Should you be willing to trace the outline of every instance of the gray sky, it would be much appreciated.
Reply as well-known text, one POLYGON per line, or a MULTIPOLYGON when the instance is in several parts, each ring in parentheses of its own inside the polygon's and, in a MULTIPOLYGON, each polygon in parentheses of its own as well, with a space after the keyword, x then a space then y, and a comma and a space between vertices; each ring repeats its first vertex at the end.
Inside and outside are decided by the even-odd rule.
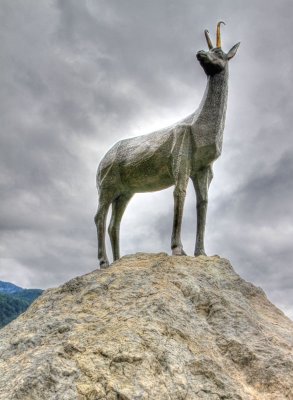
MULTIPOLYGON (((222 29, 223 47, 227 52, 236 42, 242 41, 237 55, 230 63, 229 99, 222 157, 214 165, 214 180, 211 184, 206 237, 206 248, 209 255, 218 254, 229 259, 239 274, 265 290, 271 300, 293 318, 293 220, 293 143, 291 126, 293 122, 293 55, 292 32, 293 2, 289 0, 247 2, 236 0, 110 0, 46 0, 0 0, 1 53, 0 57, 1 157, 0 187, 1 193, 1 211, 0 278, 27 287, 51 287, 96 268, 96 234, 93 219, 97 204, 95 175, 98 163, 109 147, 119 139, 146 133, 179 120, 197 108, 205 88, 206 78, 195 57, 197 50, 206 49, 203 31, 207 28, 214 39, 216 22, 223 19, 227 24, 222 29)), ((172 188, 162 192, 136 195, 129 205, 122 222, 121 241, 122 253, 169 251, 173 204, 172 188)), ((190 185, 184 213, 183 240, 185 249, 191 256, 194 246, 196 218, 195 196, 190 185)))

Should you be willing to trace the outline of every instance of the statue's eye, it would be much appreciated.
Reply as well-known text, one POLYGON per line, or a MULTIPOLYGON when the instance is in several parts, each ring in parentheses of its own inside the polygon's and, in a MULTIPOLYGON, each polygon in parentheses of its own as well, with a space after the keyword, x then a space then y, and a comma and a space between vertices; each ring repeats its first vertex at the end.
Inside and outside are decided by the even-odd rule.
POLYGON ((218 58, 223 58, 223 54, 221 50, 216 50, 218 51, 215 51, 216 56, 220 57, 218 58))

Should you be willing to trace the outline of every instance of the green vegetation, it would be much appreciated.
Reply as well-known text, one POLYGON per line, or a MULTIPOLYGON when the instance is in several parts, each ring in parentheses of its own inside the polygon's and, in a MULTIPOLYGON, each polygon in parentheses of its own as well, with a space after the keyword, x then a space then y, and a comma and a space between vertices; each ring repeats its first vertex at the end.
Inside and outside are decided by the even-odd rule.
POLYGON ((24 312, 35 299, 41 295, 42 290, 38 289, 23 289, 23 290, 10 294, 0 292, 0 328, 1 328, 10 322, 14 319, 20 314, 24 312))

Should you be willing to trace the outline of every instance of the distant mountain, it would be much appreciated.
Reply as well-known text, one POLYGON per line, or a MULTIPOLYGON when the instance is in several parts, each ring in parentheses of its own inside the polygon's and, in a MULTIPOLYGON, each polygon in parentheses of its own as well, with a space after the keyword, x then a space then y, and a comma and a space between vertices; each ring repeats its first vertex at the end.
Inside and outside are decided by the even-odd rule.
POLYGON ((22 288, 11 283, 10 282, 0 281, 0 293, 11 294, 18 293, 16 292, 21 292, 23 290, 22 288))
POLYGON ((43 290, 39 289, 24 289, 11 283, 7 282, 0 281, 0 329, 26 310, 33 301, 42 294, 43 290))

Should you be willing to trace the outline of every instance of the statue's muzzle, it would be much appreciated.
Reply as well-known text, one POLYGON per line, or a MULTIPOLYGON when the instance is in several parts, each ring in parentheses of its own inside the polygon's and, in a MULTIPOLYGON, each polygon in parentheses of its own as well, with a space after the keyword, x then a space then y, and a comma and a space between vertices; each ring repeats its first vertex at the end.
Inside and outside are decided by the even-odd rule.
POLYGON ((207 53, 203 50, 201 50, 197 52, 196 56, 199 61, 201 61, 207 58, 207 53))

